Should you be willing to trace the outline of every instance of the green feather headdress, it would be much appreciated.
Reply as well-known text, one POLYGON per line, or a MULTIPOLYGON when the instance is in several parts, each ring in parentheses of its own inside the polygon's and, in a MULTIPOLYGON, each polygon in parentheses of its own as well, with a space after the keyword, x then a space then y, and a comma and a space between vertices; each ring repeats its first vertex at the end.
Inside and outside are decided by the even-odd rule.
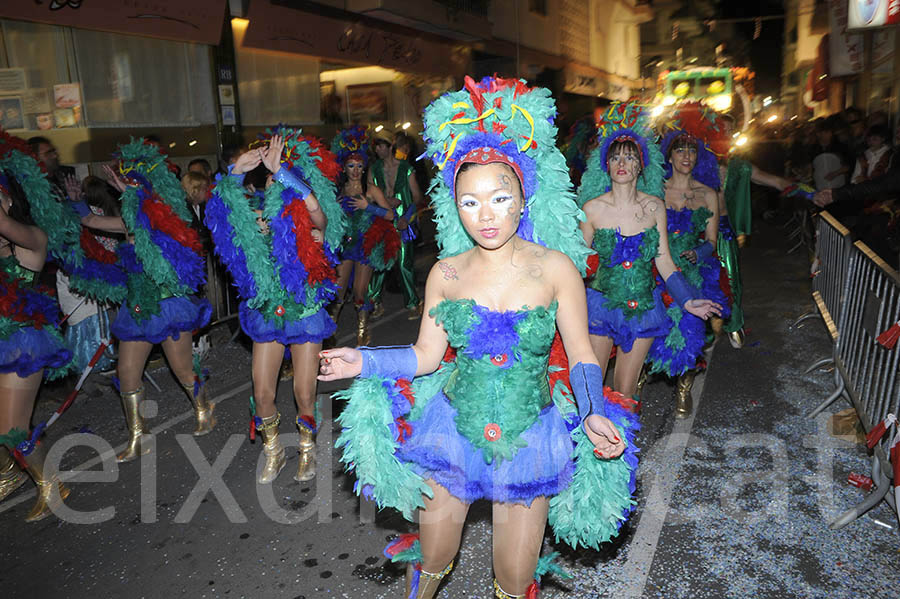
POLYGON ((634 141, 640 148, 643 168, 637 182, 637 190, 660 198, 664 197, 663 183, 664 169, 664 159, 655 141, 656 133, 652 128, 647 107, 632 102, 626 103, 617 102, 612 104, 597 122, 598 132, 598 144, 588 158, 587 167, 577 194, 578 205, 583 206, 586 202, 611 190, 611 180, 608 172, 607 155, 610 146, 614 141, 626 139, 634 141))
POLYGON ((585 218, 576 205, 565 159, 556 146, 555 103, 547 89, 528 87, 523 80, 487 78, 478 83, 466 76, 464 89, 442 95, 427 107, 424 113, 426 154, 440 170, 431 183, 429 193, 434 207, 440 257, 453 256, 470 249, 474 244, 459 219, 454 194, 456 167, 461 158, 474 149, 486 147, 502 153, 520 168, 527 210, 521 221, 518 234, 524 238, 566 253, 583 274, 590 251, 585 245, 577 223, 585 218))

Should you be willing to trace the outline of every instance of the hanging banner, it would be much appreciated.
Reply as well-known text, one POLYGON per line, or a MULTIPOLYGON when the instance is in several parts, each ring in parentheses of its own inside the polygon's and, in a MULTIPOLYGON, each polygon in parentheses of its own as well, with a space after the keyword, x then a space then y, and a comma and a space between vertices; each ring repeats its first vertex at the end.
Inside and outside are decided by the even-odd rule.
POLYGON ((0 18, 4 18, 124 34, 131 34, 179 41, 218 45, 220 39, 225 13, 226 0, 108 0, 104 1, 88 0, 46 0, 41 2, 30 0, 7 0, 0 3, 0 18))
POLYGON ((829 77, 851 75, 861 72, 863 67, 863 39, 861 34, 855 33, 848 33, 848 5, 847 0, 829 0, 829 18, 830 24, 829 45, 829 77))
POLYGON ((375 65, 407 72, 416 72, 430 74, 443 74, 464 73, 468 60, 468 50, 462 46, 380 29, 358 22, 331 18, 277 5, 261 0, 255 0, 249 4, 249 24, 242 43, 245 47, 294 53, 375 65))

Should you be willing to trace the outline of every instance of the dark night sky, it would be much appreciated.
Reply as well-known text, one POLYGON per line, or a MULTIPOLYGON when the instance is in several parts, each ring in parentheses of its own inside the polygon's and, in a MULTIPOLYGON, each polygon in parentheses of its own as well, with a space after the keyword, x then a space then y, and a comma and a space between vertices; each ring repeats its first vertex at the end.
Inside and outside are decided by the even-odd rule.
MULTIPOLYGON (((784 20, 762 21, 761 37, 753 41, 754 22, 736 24, 738 30, 748 42, 749 55, 742 58, 749 59, 750 67, 756 72, 756 94, 779 96, 780 84, 784 27, 784 20)), ((784 13, 783 3, 779 0, 759 0, 755 2, 746 2, 731 0, 722 0, 719 4, 719 13, 722 18, 742 18, 772 15, 780 15, 784 13)))

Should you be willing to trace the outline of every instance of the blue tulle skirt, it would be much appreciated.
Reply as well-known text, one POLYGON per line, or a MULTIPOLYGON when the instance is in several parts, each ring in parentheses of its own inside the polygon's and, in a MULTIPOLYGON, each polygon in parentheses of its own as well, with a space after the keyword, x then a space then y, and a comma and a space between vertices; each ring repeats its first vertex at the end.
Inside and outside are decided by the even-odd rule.
POLYGON ((260 343, 276 341, 284 345, 311 343, 319 343, 333 335, 336 328, 336 324, 324 308, 310 316, 299 320, 290 320, 282 318, 265 319, 259 311, 247 306, 246 302, 241 302, 239 308, 239 318, 242 329, 253 341, 260 343))
POLYGON ((589 333, 594 335, 611 337, 616 345, 626 352, 631 351, 634 341, 638 338, 652 338, 666 335, 671 325, 662 298, 663 291, 658 285, 653 292, 654 306, 643 313, 629 319, 621 308, 609 308, 603 293, 590 288, 586 288, 587 300, 589 333))
POLYGON ((723 284, 727 285, 727 276, 717 256, 713 255, 699 262, 698 266, 702 280, 702 287, 700 291, 700 297, 711 300, 721 305, 721 317, 726 320, 730 317, 731 311, 731 298, 727 295, 723 289, 723 284))
POLYGON ((475 449, 468 440, 458 432, 455 423, 456 412, 443 392, 439 392, 426 406, 419 420, 409 422, 413 432, 395 453, 398 458, 410 464, 416 472, 424 478, 433 480, 467 504, 479 499, 529 505, 535 497, 556 495, 570 485, 574 471, 573 446, 568 429, 557 408, 552 404, 543 409, 534 424, 520 436, 526 445, 517 451, 512 459, 486 464, 481 449, 475 449))
POLYGON ((346 237, 341 249, 340 256, 341 260, 346 261, 351 261, 366 265, 369 265, 369 260, 365 253, 363 245, 364 241, 364 236, 360 234, 353 237, 346 237))
MULTIPOLYGON (((108 329, 108 317, 104 309, 90 316, 73 325, 68 326, 65 333, 65 342, 72 351, 73 355, 73 364, 77 372, 82 372, 101 344, 101 318, 104 322, 104 327, 108 329)), ((104 353, 93 368, 97 371, 108 370, 112 365, 112 360, 104 353)))
POLYGON ((660 372, 674 377, 696 367, 703 354, 703 350, 706 343, 706 322, 690 313, 681 310, 681 318, 677 326, 673 326, 671 322, 668 334, 655 338, 648 353, 647 359, 651 366, 651 372, 660 372))
POLYGON ((212 313, 212 306, 207 300, 194 296, 176 296, 164 299, 159 304, 160 312, 147 319, 135 319, 126 304, 121 307, 111 328, 112 334, 121 341, 143 341, 157 344, 170 337, 177 339, 183 331, 189 333, 208 324, 212 313))
POLYGON ((47 369, 51 371, 45 374, 46 378, 54 378, 58 375, 65 375, 72 358, 72 352, 65 346, 61 337, 57 331, 50 327, 37 328, 31 327, 24 327, 18 329, 5 339, 0 339, 0 373, 15 373, 19 376, 24 378, 42 369, 47 369))

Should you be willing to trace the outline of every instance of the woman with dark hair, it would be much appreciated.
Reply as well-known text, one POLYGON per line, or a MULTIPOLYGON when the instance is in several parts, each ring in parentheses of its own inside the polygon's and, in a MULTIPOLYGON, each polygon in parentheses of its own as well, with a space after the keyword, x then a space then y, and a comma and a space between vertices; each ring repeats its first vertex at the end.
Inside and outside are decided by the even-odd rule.
POLYGON ((48 235, 34 224, 30 214, 32 202, 36 211, 58 213, 59 206, 51 194, 49 181, 22 141, 0 131, 0 294, 3 298, 0 302, 0 501, 26 481, 16 464, 17 460, 31 476, 38 488, 37 500, 25 520, 34 521, 50 516, 55 505, 59 505, 70 492, 51 472, 45 472, 46 445, 37 444, 42 428, 37 427, 29 433, 34 403, 42 378, 52 379, 67 374, 73 354, 65 347, 56 325, 60 318, 58 306, 48 291, 35 285, 48 254, 48 235))
POLYGON ((357 314, 357 345, 367 345, 370 341, 368 322, 373 307, 366 294, 373 271, 388 271, 394 264, 400 249, 400 237, 393 225, 394 213, 378 185, 367 185, 366 171, 368 156, 367 130, 359 125, 341 131, 332 142, 332 148, 342 169, 338 187, 339 200, 349 221, 341 252, 341 262, 338 268, 338 297, 329 310, 336 323, 343 305, 345 291, 352 274, 353 299, 357 314))
POLYGON ((654 264, 675 304, 674 311, 685 310, 704 320, 720 312, 721 305, 700 297, 698 290, 690 286, 675 266, 669 250, 666 212, 661 201, 663 176, 662 157, 652 138, 648 115, 640 106, 615 104, 601 117, 599 125, 599 144, 590 157, 578 195, 587 219, 581 225, 585 241, 598 253, 599 267, 588 283, 587 294, 591 343, 601 367, 605 368, 612 349, 617 348, 613 389, 628 397, 636 395, 641 370, 654 339, 666 336, 673 326, 664 301, 664 289, 658 286, 654 274, 654 264))

